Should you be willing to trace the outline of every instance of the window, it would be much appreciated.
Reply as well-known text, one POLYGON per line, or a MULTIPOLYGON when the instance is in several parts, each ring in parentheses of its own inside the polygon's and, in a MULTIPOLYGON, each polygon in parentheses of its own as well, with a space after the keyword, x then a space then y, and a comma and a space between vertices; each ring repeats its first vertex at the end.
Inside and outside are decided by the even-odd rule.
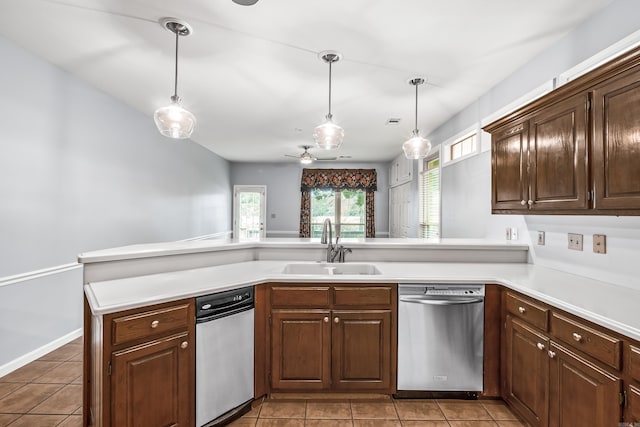
POLYGON ((420 225, 419 229, 420 237, 427 238, 440 238, 440 161, 439 157, 432 157, 424 160, 422 171, 420 174, 420 197, 419 204, 420 225))
POLYGON ((473 153, 477 151, 477 147, 476 134, 467 137, 450 145, 449 147, 450 153, 449 160, 455 160, 473 153))
POLYGON ((321 237, 324 220, 328 217, 332 223, 334 236, 339 235, 343 238, 365 238, 366 206, 366 196, 365 191, 358 189, 344 189, 340 190, 328 189, 314 189, 310 192, 311 224, 311 237, 316 238, 321 237))

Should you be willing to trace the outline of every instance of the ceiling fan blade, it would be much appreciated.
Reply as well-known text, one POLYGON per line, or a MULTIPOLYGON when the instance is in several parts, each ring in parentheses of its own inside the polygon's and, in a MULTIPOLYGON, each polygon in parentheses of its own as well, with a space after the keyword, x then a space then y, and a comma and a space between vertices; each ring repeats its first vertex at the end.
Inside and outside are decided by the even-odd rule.
POLYGON ((287 157, 299 159, 301 157, 298 155, 292 155, 286 154, 283 156, 287 157))

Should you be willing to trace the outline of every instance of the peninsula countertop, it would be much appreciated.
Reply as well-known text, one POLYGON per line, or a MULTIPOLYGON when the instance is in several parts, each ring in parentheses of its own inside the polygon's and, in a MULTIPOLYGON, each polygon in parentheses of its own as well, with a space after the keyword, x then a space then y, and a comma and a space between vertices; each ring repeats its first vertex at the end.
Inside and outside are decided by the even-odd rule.
POLYGON ((473 283, 500 284, 637 340, 640 340, 640 317, 637 313, 640 306, 640 291, 544 267, 523 263, 405 262, 372 262, 381 274, 365 275, 288 274, 283 271, 287 264, 300 261, 275 260, 271 261, 253 261, 145 275, 120 279, 85 283, 85 292, 93 314, 99 316, 107 313, 185 298, 198 296, 230 289, 269 282, 324 283, 473 283))

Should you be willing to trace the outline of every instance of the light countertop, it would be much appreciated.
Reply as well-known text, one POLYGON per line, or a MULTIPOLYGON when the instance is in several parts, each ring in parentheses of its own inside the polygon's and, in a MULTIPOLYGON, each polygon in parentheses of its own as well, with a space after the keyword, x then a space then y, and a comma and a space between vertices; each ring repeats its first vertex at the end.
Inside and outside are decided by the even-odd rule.
MULTIPOLYGON (((500 284, 637 340, 640 340, 640 291, 534 265, 521 263, 500 263, 372 262, 381 271, 380 275, 302 275, 284 274, 283 269, 291 261, 252 261, 231 264, 89 283, 85 285, 85 292, 94 315, 102 315, 107 313, 211 293, 240 287, 268 282, 359 283, 491 283, 500 284)), ((115 256, 114 252, 100 251, 91 255, 93 259, 115 256)), ((149 253, 149 246, 145 245, 144 253, 149 253)))

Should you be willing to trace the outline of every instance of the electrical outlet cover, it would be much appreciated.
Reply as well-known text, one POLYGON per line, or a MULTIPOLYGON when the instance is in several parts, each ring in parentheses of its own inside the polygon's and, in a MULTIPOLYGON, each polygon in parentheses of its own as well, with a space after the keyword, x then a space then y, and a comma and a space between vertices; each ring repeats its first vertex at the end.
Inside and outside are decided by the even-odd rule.
POLYGON ((568 248, 574 250, 582 251, 583 249, 583 235, 581 234, 572 233, 568 233, 568 248))
POLYGON ((602 235, 597 234, 593 235, 593 252, 596 253, 602 254, 606 254, 606 235, 602 235))
POLYGON ((545 232, 543 231, 538 231, 537 244, 540 245, 545 245, 545 232))

